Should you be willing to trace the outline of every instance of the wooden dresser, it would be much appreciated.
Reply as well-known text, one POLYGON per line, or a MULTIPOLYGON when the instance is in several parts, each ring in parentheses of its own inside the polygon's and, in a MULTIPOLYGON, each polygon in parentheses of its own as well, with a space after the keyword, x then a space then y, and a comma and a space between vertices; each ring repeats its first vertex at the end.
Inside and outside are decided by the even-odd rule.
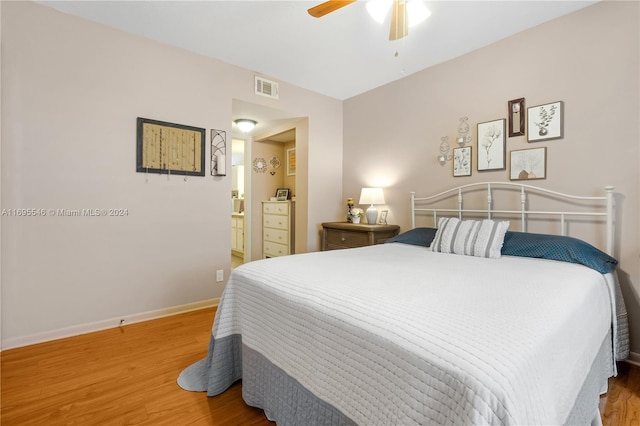
POLYGON ((383 243, 388 239, 398 234, 400 229, 399 225, 378 225, 356 224, 345 222, 329 222, 321 224, 323 228, 322 247, 323 251, 330 250, 360 247, 383 243))
POLYGON ((294 203, 290 201, 263 201, 263 257, 267 258, 287 255, 295 253, 294 244, 294 203))

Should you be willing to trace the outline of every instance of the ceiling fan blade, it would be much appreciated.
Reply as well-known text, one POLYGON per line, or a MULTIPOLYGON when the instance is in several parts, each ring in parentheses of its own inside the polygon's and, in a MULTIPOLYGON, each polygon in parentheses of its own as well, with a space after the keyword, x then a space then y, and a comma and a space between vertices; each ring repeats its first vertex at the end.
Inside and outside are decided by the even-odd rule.
POLYGON ((311 16, 318 18, 323 16, 350 4, 357 0, 329 0, 307 10, 311 16))
POLYGON ((390 29, 389 40, 395 40, 400 39, 408 35, 408 20, 406 8, 406 0, 394 0, 392 8, 391 25, 390 29))

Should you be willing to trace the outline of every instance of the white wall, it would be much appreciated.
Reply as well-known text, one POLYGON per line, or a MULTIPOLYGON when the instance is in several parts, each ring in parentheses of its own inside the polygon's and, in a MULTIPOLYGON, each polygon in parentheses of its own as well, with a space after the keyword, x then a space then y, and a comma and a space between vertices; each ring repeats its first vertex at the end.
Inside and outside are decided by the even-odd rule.
POLYGON ((640 225, 640 171, 640 85, 639 4, 635 2, 605 1, 560 18, 346 101, 344 109, 344 173, 343 197, 357 197, 362 186, 377 185, 385 186, 385 196, 390 208, 389 220, 407 229, 410 225, 408 195, 411 190, 425 195, 466 183, 492 180, 509 181, 508 171, 478 172, 475 159, 477 151, 476 124, 506 117, 508 100, 525 97, 527 107, 561 100, 565 102, 564 139, 528 144, 524 136, 507 138, 507 150, 547 146, 547 179, 532 182, 537 185, 571 194, 584 195, 604 195, 604 185, 615 185, 620 231, 614 255, 620 260, 624 291, 630 313, 633 351, 640 352, 640 225), (447 136, 454 146, 459 117, 468 116, 473 138, 473 171, 470 177, 452 177, 451 162, 442 168, 437 161, 441 136, 447 136))
MULTIPOLYGON (((2 340, 4 348, 38 340, 44 334, 80 326, 220 297, 224 283, 215 283, 215 270, 223 269, 227 278, 230 269, 229 242, 231 177, 188 177, 149 174, 135 173, 136 116, 207 128, 207 160, 210 128, 226 130, 230 149, 232 102, 233 98, 294 112, 312 123, 304 149, 313 153, 315 144, 322 145, 322 157, 305 159, 313 176, 308 182, 315 204, 336 205, 340 204, 341 164, 328 170, 323 163, 325 155, 340 160, 342 147, 342 102, 280 82, 280 102, 253 95, 253 73, 224 63, 124 33, 29 2, 2 2, 2 123, 2 207, 50 209, 127 208, 126 217, 2 217, 2 340)), ((318 217, 309 217, 309 234, 315 234, 318 217)), ((315 248, 319 242, 309 240, 309 247, 315 248)))

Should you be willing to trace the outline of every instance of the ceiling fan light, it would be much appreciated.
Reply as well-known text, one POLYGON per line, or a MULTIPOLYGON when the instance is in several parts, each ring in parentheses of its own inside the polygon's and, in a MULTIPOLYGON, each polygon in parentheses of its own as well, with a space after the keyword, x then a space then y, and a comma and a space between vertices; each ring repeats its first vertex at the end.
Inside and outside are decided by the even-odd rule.
POLYGON ((366 8, 369 13, 373 19, 377 22, 382 24, 393 3, 393 0, 369 0, 366 4, 366 8))
POLYGON ((246 133, 250 132, 254 128, 257 123, 256 121, 249 119, 238 119, 233 122, 237 125, 241 132, 246 133))
POLYGON ((408 20, 408 24, 410 28, 423 22, 431 15, 431 11, 427 8, 422 0, 407 0, 406 4, 407 10, 408 20))

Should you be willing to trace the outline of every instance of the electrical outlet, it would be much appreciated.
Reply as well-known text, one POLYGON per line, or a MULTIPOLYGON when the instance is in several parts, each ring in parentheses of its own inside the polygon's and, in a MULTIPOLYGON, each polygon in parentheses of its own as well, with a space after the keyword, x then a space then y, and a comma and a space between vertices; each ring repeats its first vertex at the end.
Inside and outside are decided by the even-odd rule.
POLYGON ((217 270, 216 273, 216 282, 220 282, 223 281, 224 277, 223 274, 223 270, 217 270))

